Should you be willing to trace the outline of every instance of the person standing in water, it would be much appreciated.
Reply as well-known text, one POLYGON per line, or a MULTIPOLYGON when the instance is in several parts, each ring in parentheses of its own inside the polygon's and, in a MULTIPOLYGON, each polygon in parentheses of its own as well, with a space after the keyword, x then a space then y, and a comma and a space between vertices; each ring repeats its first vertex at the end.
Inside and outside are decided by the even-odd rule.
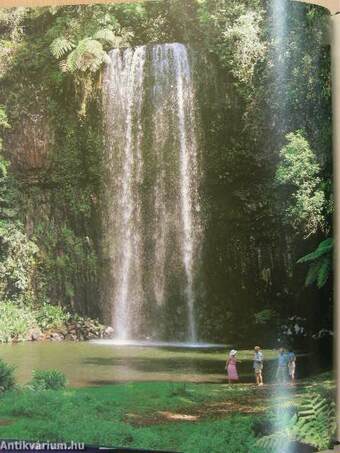
POLYGON ((239 376, 237 370, 237 362, 236 357, 237 351, 233 349, 229 352, 229 356, 227 360, 225 369, 227 370, 227 375, 228 383, 231 384, 232 382, 236 382, 239 380, 239 376))
POLYGON ((290 379, 293 384, 295 383, 295 379, 296 361, 296 356, 294 352, 290 349, 289 348, 288 357, 288 370, 290 379))
POLYGON ((263 375, 262 377, 263 363, 264 358, 260 347, 259 346, 255 346, 254 351, 255 349, 254 360, 254 364, 253 364, 255 375, 256 380, 256 384, 259 386, 263 386, 263 375))

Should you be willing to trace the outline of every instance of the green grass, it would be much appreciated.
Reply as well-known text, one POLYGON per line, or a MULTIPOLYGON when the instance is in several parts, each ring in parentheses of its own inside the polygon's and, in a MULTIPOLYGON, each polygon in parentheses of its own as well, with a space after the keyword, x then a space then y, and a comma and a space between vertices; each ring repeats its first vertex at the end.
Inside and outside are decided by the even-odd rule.
MULTIPOLYGON (((24 439, 28 440, 75 441, 102 445, 171 450, 187 453, 239 453, 248 452, 255 453, 264 451, 255 446, 254 422, 267 411, 272 410, 276 403, 272 396, 272 388, 257 389, 250 385, 194 384, 179 384, 164 382, 132 383, 90 388, 71 389, 55 391, 51 390, 34 392, 28 389, 21 389, 3 394, 0 400, 0 438, 24 439), (192 416, 191 420, 176 420, 178 416, 192 416)), ((330 375, 324 375, 315 382, 309 380, 286 398, 296 401, 312 391, 334 385, 330 375)))

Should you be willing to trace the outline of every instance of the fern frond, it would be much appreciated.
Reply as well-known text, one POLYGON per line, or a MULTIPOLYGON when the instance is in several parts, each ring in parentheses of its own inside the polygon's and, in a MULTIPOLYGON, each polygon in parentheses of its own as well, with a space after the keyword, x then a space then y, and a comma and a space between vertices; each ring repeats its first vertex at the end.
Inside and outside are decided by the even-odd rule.
POLYGON ((314 395, 303 403, 301 410, 298 414, 298 419, 293 429, 293 432, 296 439, 320 449, 327 449, 336 430, 336 421, 335 406, 333 402, 331 402, 319 395, 314 395))
POLYGON ((322 288, 326 283, 328 279, 330 273, 331 267, 331 261, 327 256, 320 264, 317 279, 317 284, 318 288, 322 288))
POLYGON ((317 281, 320 267, 320 263, 317 262, 310 265, 306 278, 305 283, 306 286, 309 286, 313 284, 317 281))
POLYGON ((281 431, 263 437, 257 440, 256 445, 261 448, 262 448, 271 452, 282 452, 287 450, 292 440, 293 440, 290 435, 287 431, 281 431))
POLYGON ((59 67, 62 72, 67 72, 68 70, 67 60, 61 60, 59 63, 59 67))
POLYGON ((303 263, 313 261, 319 258, 324 255, 329 253, 332 251, 334 242, 333 238, 328 238, 320 243, 317 249, 311 253, 301 258, 296 262, 301 263, 303 263))
POLYGON ((297 263, 310 263, 310 265, 305 282, 306 286, 316 283, 318 288, 322 288, 326 283, 328 279, 332 269, 332 253, 334 245, 334 241, 333 238, 328 238, 320 243, 317 249, 313 252, 299 259, 297 263))
POLYGON ((93 37, 93 39, 106 43, 112 46, 117 47, 121 40, 121 38, 115 35, 113 31, 109 29, 104 28, 97 31, 93 37))
POLYGON ((55 58, 59 59, 65 55, 75 47, 71 40, 66 39, 68 38, 61 37, 57 38, 51 43, 50 48, 52 54, 55 58))
POLYGON ((288 420, 283 423, 281 414, 277 422, 285 428, 276 432, 258 439, 256 443, 258 447, 263 448, 269 451, 281 451, 279 452, 289 451, 290 443, 294 441, 299 441, 312 446, 320 450, 326 449, 330 446, 332 438, 336 431, 336 417, 335 404, 320 395, 316 394, 304 401, 300 411, 288 420))
POLYGON ((100 67, 106 60, 107 55, 103 48, 102 44, 98 41, 91 38, 86 38, 79 42, 79 43, 75 49, 68 55, 66 62, 66 67, 68 71, 73 72, 77 71, 86 72, 84 71, 96 72, 100 67))

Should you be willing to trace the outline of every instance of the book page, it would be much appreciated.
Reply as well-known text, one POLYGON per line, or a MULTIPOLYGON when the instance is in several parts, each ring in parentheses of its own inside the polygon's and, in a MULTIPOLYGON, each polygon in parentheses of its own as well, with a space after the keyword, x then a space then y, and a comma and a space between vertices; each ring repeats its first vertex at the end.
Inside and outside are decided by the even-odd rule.
POLYGON ((80 446, 191 453, 321 451, 334 447, 336 435, 336 391, 333 355, 335 307, 333 258, 335 230, 333 216, 337 202, 334 181, 337 134, 333 135, 332 99, 337 77, 334 39, 331 53, 330 14, 337 8, 334 3, 321 6, 285 0, 96 1, 31 2, 6 0, 0 7, 0 437, 11 442, 62 442, 75 448, 80 446))

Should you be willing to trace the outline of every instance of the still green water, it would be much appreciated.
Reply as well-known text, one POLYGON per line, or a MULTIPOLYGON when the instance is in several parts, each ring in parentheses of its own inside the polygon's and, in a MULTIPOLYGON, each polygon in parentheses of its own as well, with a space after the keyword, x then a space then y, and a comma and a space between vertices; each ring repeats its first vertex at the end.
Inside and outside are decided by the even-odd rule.
MULTIPOLYGON (((86 342, 74 343, 62 342, 58 343, 46 342, 28 342, 24 343, 0 345, 0 358, 16 367, 16 375, 18 383, 23 384, 29 382, 34 369, 49 369, 53 368, 63 371, 66 376, 71 387, 97 386, 130 381, 162 381, 185 382, 212 382, 216 383, 225 381, 225 372, 224 368, 227 351, 222 349, 203 349, 160 347, 147 347, 100 345, 86 342)), ((252 351, 240 351, 239 358, 242 362, 240 366, 241 377, 245 380, 252 380, 252 351)), ((264 351, 266 359, 272 359, 277 355, 272 351, 264 351)))

